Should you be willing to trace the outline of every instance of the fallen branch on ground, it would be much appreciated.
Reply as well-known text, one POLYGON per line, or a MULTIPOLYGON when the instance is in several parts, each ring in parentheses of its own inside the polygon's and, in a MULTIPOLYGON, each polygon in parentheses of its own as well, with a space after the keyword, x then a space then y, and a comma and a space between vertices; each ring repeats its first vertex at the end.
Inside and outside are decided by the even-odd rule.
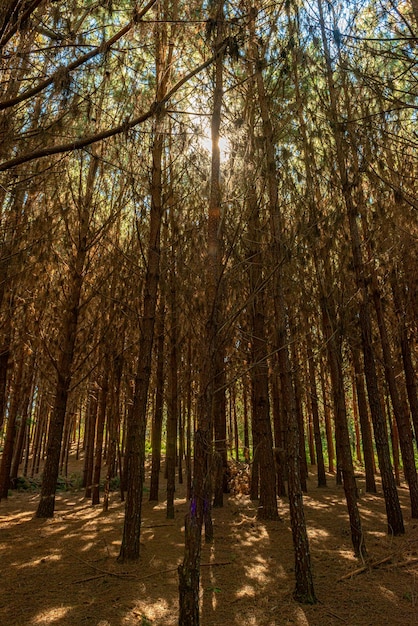
POLYGON ((387 562, 391 561, 394 555, 390 555, 378 561, 370 562, 363 566, 339 578, 338 582, 351 578, 371 569, 374 569, 387 562))
MULTIPOLYGON (((140 577, 127 573, 121 573, 113 572, 99 568, 78 556, 73 554, 72 556, 100 573, 98 576, 91 577, 74 581, 73 584, 84 582, 97 579, 107 575, 122 578, 127 578, 141 581, 157 575, 173 572, 178 570, 178 566, 169 568, 165 570, 160 570, 150 573, 147 575, 140 577)), ((202 563, 199 567, 212 567, 229 565, 233 561, 226 561, 224 562, 216 562, 202 563)))

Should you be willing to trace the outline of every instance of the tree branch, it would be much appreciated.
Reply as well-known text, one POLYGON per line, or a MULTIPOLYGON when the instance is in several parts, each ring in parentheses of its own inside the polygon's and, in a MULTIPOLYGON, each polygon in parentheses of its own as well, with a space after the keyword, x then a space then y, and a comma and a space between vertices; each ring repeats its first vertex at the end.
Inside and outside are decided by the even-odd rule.
MULTIPOLYGON (((22 14, 20 18, 17 16, 14 24, 9 31, 4 34, 3 35, 0 41, 0 50, 7 43, 18 30, 21 24, 25 22, 35 10, 42 2, 44 0, 33 0, 22 14)), ((5 23, 4 28, 8 25, 5 23)))
POLYGON ((108 40, 104 42, 99 46, 74 61, 64 68, 61 66, 48 78, 42 81, 32 88, 11 99, 0 102, 0 111, 9 108, 26 100, 38 94, 53 83, 58 75, 61 75, 64 69, 68 72, 73 71, 94 57, 109 50, 111 46, 125 35, 150 9, 158 0, 150 0, 144 8, 140 12, 135 14, 131 21, 127 24, 112 37, 108 40))
POLYGON ((86 147, 103 140, 127 131, 144 122, 155 114, 158 109, 166 104, 177 91, 194 76, 198 74, 212 63, 216 59, 218 55, 223 54, 226 47, 226 42, 217 51, 214 55, 191 71, 176 83, 161 101, 153 103, 149 110, 137 117, 126 121, 111 129, 86 137, 66 143, 39 149, 32 152, 15 157, 0 164, 0 171, 6 171, 18 165, 47 156, 69 152, 86 147))

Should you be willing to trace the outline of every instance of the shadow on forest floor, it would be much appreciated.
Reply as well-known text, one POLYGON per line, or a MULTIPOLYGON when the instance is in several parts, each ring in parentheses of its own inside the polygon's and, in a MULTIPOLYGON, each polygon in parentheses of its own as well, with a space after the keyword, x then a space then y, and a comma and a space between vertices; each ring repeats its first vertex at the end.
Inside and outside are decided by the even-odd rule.
MULTIPOLYGON (((385 561, 349 578, 343 576, 360 569, 364 564, 353 557, 342 488, 335 486, 335 479, 329 475, 327 488, 317 488, 313 477, 309 482, 309 492, 304 499, 316 593, 320 602, 314 606, 301 606, 293 601, 293 551, 286 499, 279 503, 281 522, 257 522, 255 504, 245 496, 228 496, 224 508, 214 510, 215 541, 202 549, 201 587, 202 626, 276 626, 288 624, 319 626, 347 624, 351 626, 414 625, 418 623, 418 521, 410 520, 406 488, 399 489, 407 528, 405 537, 395 538, 387 536, 383 495, 363 495, 360 504, 369 559, 374 563, 385 561)), ((120 544, 124 509, 115 492, 108 514, 104 514, 100 506, 92 507, 79 492, 58 493, 55 519, 49 520, 34 519, 38 496, 32 493, 13 493, 9 499, 0 503, 0 624, 11 626, 53 625, 66 626, 129 626, 133 625, 174 626, 177 622, 178 584, 176 569, 183 557, 183 525, 186 508, 183 486, 178 486, 175 519, 166 521, 164 501, 157 505, 144 500, 141 539, 141 558, 138 563, 121 565, 116 562, 120 544)))

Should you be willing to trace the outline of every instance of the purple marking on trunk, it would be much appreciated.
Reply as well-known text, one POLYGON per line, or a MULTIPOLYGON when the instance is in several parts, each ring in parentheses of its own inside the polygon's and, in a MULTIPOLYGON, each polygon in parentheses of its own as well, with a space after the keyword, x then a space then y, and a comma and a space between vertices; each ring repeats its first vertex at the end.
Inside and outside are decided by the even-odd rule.
POLYGON ((197 502, 196 497, 193 497, 191 501, 190 510, 192 518, 193 517, 195 517, 197 513, 197 502))

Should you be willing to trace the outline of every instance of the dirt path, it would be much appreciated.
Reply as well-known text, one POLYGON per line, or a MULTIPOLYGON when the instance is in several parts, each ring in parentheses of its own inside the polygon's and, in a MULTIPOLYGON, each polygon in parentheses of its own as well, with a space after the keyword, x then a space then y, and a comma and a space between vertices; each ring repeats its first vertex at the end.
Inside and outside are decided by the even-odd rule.
MULTIPOLYGON (((214 511, 215 542, 204 546, 202 560, 202 626, 280 626, 288 624, 316 626, 380 626, 389 625, 416 626, 418 622, 418 520, 410 521, 406 488, 399 489, 408 532, 402 538, 387 537, 383 496, 362 495, 360 502, 369 557, 374 562, 385 561, 350 578, 342 578, 362 566, 351 554, 349 531, 342 489, 335 486, 335 480, 329 476, 329 487, 318 489, 312 477, 305 503, 316 591, 320 603, 315 606, 299 606, 292 599, 293 581, 293 554, 287 505, 285 501, 280 506, 281 522, 258 523, 254 504, 245 496, 229 496, 224 508, 214 511)), ((114 492, 109 513, 103 514, 100 506, 93 507, 83 499, 81 492, 64 492, 57 496, 56 518, 49 520, 34 519, 38 496, 32 493, 13 493, 7 501, 0 502, 0 626, 54 625, 65 626, 129 626, 133 625, 174 626, 177 622, 177 567, 183 555, 183 522, 187 506, 181 486, 177 492, 175 521, 166 520, 163 490, 160 505, 144 500, 141 561, 133 565, 118 565, 116 559, 119 549, 123 519, 123 506, 114 492)))

